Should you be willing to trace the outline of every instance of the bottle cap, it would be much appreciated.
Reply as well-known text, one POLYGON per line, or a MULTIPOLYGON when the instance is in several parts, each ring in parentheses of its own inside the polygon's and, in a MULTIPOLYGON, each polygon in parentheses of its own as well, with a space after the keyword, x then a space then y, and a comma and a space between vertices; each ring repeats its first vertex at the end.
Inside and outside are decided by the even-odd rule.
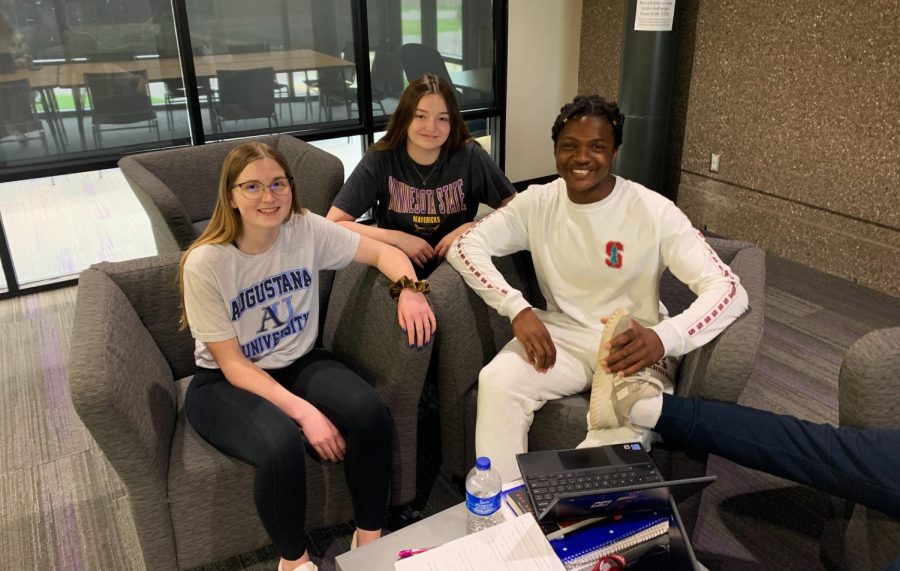
POLYGON ((491 467, 491 461, 489 457, 482 456, 477 458, 475 466, 479 470, 489 470, 491 467))

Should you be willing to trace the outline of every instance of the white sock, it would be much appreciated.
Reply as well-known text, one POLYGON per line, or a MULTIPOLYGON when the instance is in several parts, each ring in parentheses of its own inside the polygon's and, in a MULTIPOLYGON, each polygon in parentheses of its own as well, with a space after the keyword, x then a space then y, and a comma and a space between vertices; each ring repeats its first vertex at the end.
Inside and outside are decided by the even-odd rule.
POLYGON ((662 395, 656 395, 656 396, 639 399, 633 406, 629 414, 629 419, 631 423, 637 426, 650 429, 654 428, 661 415, 662 403, 662 395))

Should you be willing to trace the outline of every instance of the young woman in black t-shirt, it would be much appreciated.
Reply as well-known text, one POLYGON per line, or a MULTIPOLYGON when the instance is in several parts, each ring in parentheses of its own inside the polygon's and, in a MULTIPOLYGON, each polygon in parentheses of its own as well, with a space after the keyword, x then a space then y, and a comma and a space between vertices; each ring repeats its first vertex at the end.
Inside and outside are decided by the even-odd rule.
POLYGON ((400 248, 418 268, 418 277, 425 277, 443 260, 453 240, 471 226, 481 202, 497 209, 516 194, 513 186, 491 158, 472 137, 461 115, 452 87, 439 76, 427 74, 410 83, 402 95, 397 108, 390 120, 385 136, 372 146, 352 173, 336 198, 326 217, 360 234, 400 248), (356 219, 372 208, 377 227, 356 223, 356 219))

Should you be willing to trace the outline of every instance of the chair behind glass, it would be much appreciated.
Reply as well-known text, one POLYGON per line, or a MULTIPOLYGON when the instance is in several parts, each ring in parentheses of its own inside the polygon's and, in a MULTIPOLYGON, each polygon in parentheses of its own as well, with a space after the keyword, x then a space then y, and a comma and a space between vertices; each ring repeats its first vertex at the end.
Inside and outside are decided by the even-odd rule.
POLYGON ((34 96, 27 79, 0 82, 0 139, 14 136, 20 144, 27 145, 29 140, 28 133, 37 132, 42 142, 45 154, 50 155, 42 121, 37 117, 34 106, 34 96))
MULTIPOLYGON (((98 149, 102 144, 102 125, 129 125, 140 122, 148 122, 148 128, 156 130, 157 140, 162 140, 156 114, 153 108, 149 92, 147 70, 138 70, 129 72, 85 73, 84 78, 90 96, 92 111, 92 128, 95 145, 98 149)), ((118 130, 136 128, 131 126, 126 126, 106 130, 118 130)))
POLYGON ((261 118, 267 119, 271 130, 273 119, 277 127, 278 121, 275 112, 273 84, 275 80, 274 68, 269 67, 240 70, 217 70, 218 86, 218 98, 214 106, 218 131, 223 132, 224 121, 231 121, 261 118))

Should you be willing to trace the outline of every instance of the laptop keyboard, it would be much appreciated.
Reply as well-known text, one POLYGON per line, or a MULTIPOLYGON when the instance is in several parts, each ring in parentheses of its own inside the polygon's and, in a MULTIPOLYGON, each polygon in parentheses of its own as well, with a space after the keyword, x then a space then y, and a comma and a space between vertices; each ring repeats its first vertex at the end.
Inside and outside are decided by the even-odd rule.
POLYGON ((598 491, 645 483, 650 483, 662 480, 652 464, 648 463, 619 466, 604 468, 592 468, 586 471, 565 472, 528 478, 528 483, 539 513, 560 493, 576 493, 598 491))

